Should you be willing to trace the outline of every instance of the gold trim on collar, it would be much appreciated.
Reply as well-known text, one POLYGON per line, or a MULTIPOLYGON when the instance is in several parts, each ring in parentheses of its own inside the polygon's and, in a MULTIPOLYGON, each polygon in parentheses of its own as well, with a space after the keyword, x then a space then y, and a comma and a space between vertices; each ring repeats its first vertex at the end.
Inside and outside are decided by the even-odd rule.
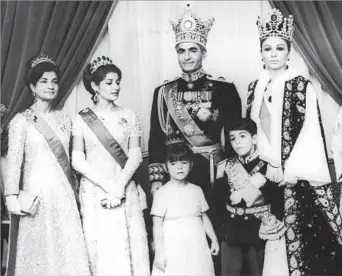
POLYGON ((239 156, 238 157, 238 158, 242 164, 247 164, 259 157, 259 154, 257 150, 255 150, 252 154, 244 158, 239 156))
POLYGON ((197 80, 206 75, 206 73, 203 68, 199 69, 198 71, 188 74, 184 72, 182 72, 181 77, 183 79, 187 82, 193 82, 197 80))

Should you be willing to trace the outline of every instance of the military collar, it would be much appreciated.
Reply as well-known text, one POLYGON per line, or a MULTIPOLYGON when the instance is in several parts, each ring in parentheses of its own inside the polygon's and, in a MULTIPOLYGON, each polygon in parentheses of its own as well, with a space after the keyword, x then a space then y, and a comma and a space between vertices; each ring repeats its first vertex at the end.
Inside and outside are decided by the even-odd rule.
POLYGON ((197 71, 190 74, 183 72, 182 71, 181 78, 183 79, 187 82, 193 82, 201 78, 206 75, 207 75, 203 68, 202 68, 197 71))
POLYGON ((257 150, 255 150, 252 154, 244 158, 239 156, 238 157, 239 161, 243 164, 247 164, 259 157, 259 154, 257 150))

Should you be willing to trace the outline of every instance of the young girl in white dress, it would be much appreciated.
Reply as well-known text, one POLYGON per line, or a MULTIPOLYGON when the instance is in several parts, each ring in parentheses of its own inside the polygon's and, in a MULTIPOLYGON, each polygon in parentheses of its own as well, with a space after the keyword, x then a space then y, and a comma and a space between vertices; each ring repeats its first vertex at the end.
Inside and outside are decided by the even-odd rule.
POLYGON ((217 239, 211 223, 206 213, 209 208, 204 196, 203 192, 199 186, 189 183, 186 179, 192 166, 192 154, 190 150, 181 139, 175 136, 170 136, 166 142, 166 151, 167 153, 166 166, 170 176, 170 180, 155 193, 154 199, 151 211, 151 215, 153 215, 153 232, 155 248, 155 256, 152 275, 214 275, 214 269, 211 255, 218 255, 219 251, 219 247, 217 239), (206 233, 211 241, 210 249, 206 237, 206 233))

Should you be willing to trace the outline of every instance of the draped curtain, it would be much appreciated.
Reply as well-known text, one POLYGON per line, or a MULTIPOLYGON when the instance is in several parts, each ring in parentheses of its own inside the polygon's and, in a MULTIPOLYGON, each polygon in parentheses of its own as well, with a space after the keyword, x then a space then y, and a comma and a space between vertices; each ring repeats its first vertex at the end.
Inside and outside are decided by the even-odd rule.
POLYGON ((341 15, 342 9, 342 2, 338 1, 271 1, 271 4, 285 15, 291 14, 294 16, 295 26, 294 40, 307 63, 311 73, 317 77, 323 87, 337 103, 342 104, 342 19, 341 15))
POLYGON ((1 103, 5 105, 8 111, 2 119, 2 128, 4 128, 16 113, 27 108, 32 103, 32 95, 25 83, 26 63, 31 57, 43 52, 55 60, 62 73, 59 93, 56 104, 62 101, 67 92, 74 83, 92 51, 101 32, 107 24, 107 19, 118 1, 1 1, 1 103))

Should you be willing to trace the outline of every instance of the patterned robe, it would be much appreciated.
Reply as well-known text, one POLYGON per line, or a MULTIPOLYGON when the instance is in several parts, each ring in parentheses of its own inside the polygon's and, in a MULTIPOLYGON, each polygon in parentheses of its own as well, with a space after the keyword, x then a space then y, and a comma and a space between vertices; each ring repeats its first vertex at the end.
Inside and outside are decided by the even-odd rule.
POLYGON ((251 83, 249 89, 247 115, 255 121, 258 127, 258 149, 261 155, 282 167, 283 171, 299 178, 298 183, 293 187, 286 186, 284 192, 284 220, 287 231, 284 237, 279 241, 267 241, 264 272, 265 275, 319 275, 338 274, 341 268, 342 232, 341 216, 333 199, 331 188, 329 184, 331 182, 328 167, 324 136, 317 99, 311 83, 294 71, 289 70, 269 84, 270 78, 267 72, 263 72, 258 80, 251 83), (270 128, 268 136, 260 116, 261 107, 265 102, 269 112, 270 128), (265 88, 271 90, 272 99, 265 97, 265 88))

